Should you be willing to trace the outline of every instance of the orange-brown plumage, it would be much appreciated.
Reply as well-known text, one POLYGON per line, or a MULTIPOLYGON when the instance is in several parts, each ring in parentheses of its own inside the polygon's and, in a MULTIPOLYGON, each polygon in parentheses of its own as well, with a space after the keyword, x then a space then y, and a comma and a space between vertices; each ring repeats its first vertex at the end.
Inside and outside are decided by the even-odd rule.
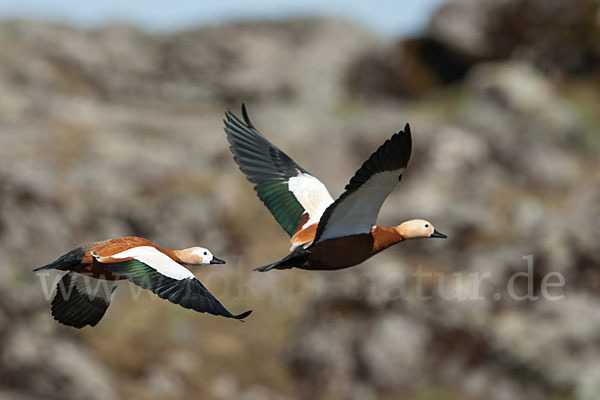
POLYGON ((373 247, 373 251, 371 255, 374 255, 383 250, 405 239, 399 231, 395 228, 385 227, 375 227, 371 230, 371 234, 374 240, 373 247))
POLYGON ((107 257, 137 246, 147 246, 158 247, 147 239, 134 236, 111 239, 90 243, 82 247, 87 250, 81 260, 80 267, 75 272, 98 279, 108 280, 110 281, 128 279, 125 277, 119 276, 106 269, 103 264, 114 262, 128 261, 132 258, 124 259, 104 259, 102 263, 98 262, 92 255, 92 252, 103 257, 107 257))
POLYGON ((446 236, 436 231, 430 222, 419 219, 411 220, 394 227, 376 227, 378 212, 385 200, 398 184, 409 161, 412 149, 412 138, 409 125, 384 142, 362 165, 350 180, 341 196, 335 202, 321 182, 264 137, 252 124, 245 108, 242 104, 242 121, 230 112, 226 112, 225 129, 234 159, 249 181, 253 183, 257 194, 291 238, 291 253, 282 260, 256 269, 263 272, 273 269, 284 269, 291 268, 332 270, 349 267, 360 263, 388 247, 403 240, 435 237, 442 238, 446 236))
POLYGON ((160 297, 186 308, 221 316, 239 319, 246 317, 251 311, 236 315, 231 314, 202 284, 189 270, 182 265, 221 264, 225 262, 213 256, 207 248, 195 247, 179 250, 162 249, 147 239, 132 236, 89 243, 70 251, 49 264, 35 269, 34 271, 55 269, 68 272, 60 279, 51 307, 53 317, 61 323, 78 328, 88 325, 93 326, 99 322, 109 305, 118 280, 126 279, 139 286, 150 290, 160 297))
MULTIPOLYGON (((301 265, 289 265, 299 268, 313 270, 333 270, 345 268, 359 264, 383 250, 403 240, 402 236, 395 228, 381 227, 374 227, 370 233, 364 234, 351 235, 327 240, 314 245, 310 246, 306 253, 301 265)), ((294 260, 295 264, 300 260, 294 260)))
POLYGON ((371 234, 359 234, 331 239, 312 246, 309 253, 307 263, 300 268, 314 270, 333 270, 345 268, 362 262, 370 257, 373 253, 373 248, 374 240, 371 234))
POLYGON ((127 279, 126 277, 118 276, 106 268, 103 264, 119 262, 129 261, 133 258, 117 259, 110 258, 110 256, 135 247, 144 246, 154 247, 177 262, 182 262, 173 250, 160 248, 149 240, 141 237, 130 236, 128 237, 117 238, 94 242, 88 244, 81 247, 86 250, 79 264, 79 268, 72 269, 78 273, 98 279, 108 280, 110 281, 127 279), (101 263, 92 256, 92 252, 101 257, 105 257, 101 263))
POLYGON ((304 229, 300 229, 292 236, 290 240, 292 244, 292 248, 302 245, 306 244, 312 241, 315 237, 318 224, 316 223, 309 226, 304 229))
POLYGON ((95 242, 89 251, 93 251, 98 255, 102 257, 107 257, 113 254, 117 254, 118 253, 134 247, 145 246, 151 246, 160 249, 154 243, 147 239, 135 236, 128 236, 130 237, 125 237, 106 240, 101 242, 95 242))

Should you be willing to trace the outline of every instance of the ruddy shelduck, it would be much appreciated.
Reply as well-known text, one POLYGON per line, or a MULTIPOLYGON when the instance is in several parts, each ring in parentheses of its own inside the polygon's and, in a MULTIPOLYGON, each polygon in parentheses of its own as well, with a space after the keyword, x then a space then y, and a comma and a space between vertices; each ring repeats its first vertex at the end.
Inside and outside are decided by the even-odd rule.
POLYGON ((411 220, 394 227, 376 227, 376 220, 382 204, 399 182, 410 158, 412 143, 410 128, 408 124, 379 147, 357 171, 345 188, 345 192, 335 201, 321 182, 266 139, 251 123, 244 105, 242 105, 243 122, 230 112, 226 112, 225 129, 234 159, 249 181, 255 184, 254 188, 260 198, 278 222, 291 237, 291 253, 281 260, 256 269, 263 272, 273 269, 283 269, 296 268, 312 270, 335 270, 350 267, 361 263, 390 246, 405 240, 417 238, 447 238, 444 234, 438 232, 430 222, 422 219, 411 220))
POLYGON ((226 262, 217 258, 205 247, 193 247, 181 250, 172 250, 159 247, 149 240, 139 237, 132 236, 89 243, 68 252, 50 264, 34 269, 34 271, 54 269, 67 272, 58 283, 51 305, 51 311, 55 320, 66 325, 81 328, 87 325, 94 326, 101 320, 109 305, 119 280, 126 279, 143 288, 148 289, 162 298, 188 309, 236 319, 243 319, 250 314, 251 310, 238 315, 232 315, 184 265, 221 264, 226 262))

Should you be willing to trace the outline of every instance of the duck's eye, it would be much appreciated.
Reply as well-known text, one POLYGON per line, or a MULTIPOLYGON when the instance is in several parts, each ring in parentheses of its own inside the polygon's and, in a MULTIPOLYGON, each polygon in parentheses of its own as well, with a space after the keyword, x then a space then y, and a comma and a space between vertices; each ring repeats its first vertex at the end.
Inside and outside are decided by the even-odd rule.
POLYGON ((424 227, 427 228, 429 227, 429 224, 425 224, 424 227))
POLYGON ((208 253, 205 251, 203 254, 206 256, 208 253))

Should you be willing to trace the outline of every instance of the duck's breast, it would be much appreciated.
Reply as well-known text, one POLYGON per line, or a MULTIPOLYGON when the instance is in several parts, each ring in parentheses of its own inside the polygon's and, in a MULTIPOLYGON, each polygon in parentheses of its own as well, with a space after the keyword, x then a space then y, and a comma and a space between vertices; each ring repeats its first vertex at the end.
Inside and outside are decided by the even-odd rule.
POLYGON ((345 268, 359 264, 369 258, 373 253, 373 236, 368 232, 367 234, 359 234, 330 239, 312 246, 310 248, 309 267, 306 269, 315 269, 332 270, 345 268))

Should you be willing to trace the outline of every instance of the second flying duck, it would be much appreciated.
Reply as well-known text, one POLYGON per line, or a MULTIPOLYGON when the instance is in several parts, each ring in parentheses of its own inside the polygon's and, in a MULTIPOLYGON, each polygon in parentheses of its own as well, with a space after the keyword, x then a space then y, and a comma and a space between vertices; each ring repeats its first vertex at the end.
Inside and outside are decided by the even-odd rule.
POLYGON ((390 246, 404 240, 416 238, 446 238, 444 234, 438 232, 430 222, 420 219, 414 219, 393 227, 376 227, 376 220, 382 204, 399 182, 410 158, 412 143, 409 125, 386 141, 360 167, 345 188, 345 192, 335 201, 322 183, 264 137, 252 124, 242 104, 243 122, 230 112, 226 112, 225 129, 234 159, 249 181, 255 184, 254 188, 260 198, 283 228, 291 237, 291 253, 283 259, 257 269, 264 272, 273 269, 298 268, 312 270, 335 270, 357 265, 390 246))

